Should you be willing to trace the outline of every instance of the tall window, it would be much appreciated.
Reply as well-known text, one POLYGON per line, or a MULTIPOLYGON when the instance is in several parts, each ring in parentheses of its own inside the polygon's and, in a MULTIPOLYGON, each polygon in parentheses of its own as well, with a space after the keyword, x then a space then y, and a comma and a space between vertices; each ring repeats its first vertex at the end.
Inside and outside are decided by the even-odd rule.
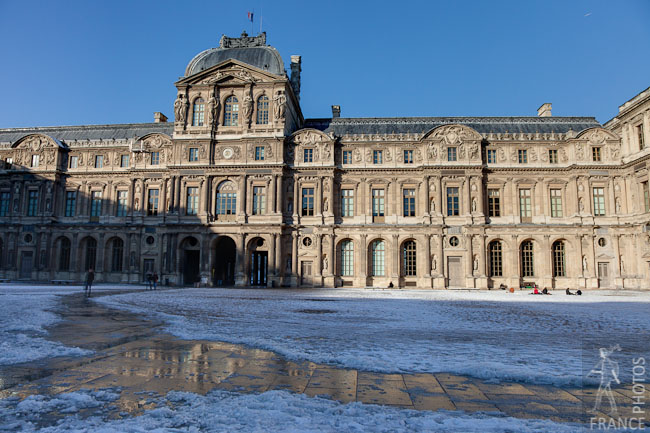
POLYGON ((85 245, 85 255, 86 259, 85 264, 85 269, 87 270, 93 268, 94 270, 96 263, 96 257, 97 243, 95 239, 90 237, 86 238, 85 245))
POLYGON ((343 159, 343 164, 351 164, 352 162, 352 151, 348 150, 344 150, 342 155, 343 159))
POLYGON ((197 148, 189 148, 189 162, 197 162, 199 159, 199 149, 197 148))
POLYGON ((523 149, 519 149, 518 152, 518 161, 520 164, 524 164, 528 162, 527 154, 527 150, 523 149))
POLYGON ((266 205, 265 187, 253 187, 253 215, 261 215, 265 213, 266 205))
POLYGON ((489 164, 496 163, 497 161, 497 156, 496 149, 487 149, 487 163, 489 164))
POLYGON ((193 111, 192 126, 203 126, 205 117, 205 101, 201 98, 197 98, 194 102, 193 107, 193 111))
POLYGON ((402 253, 402 258, 403 276, 417 276, 416 246, 416 242, 412 240, 408 240, 403 244, 402 253))
POLYGON ((350 189, 342 189, 341 192, 341 209, 342 217, 352 217, 354 214, 354 190, 350 189))
POLYGON ((341 242, 340 246, 341 258, 341 276, 354 276, 354 250, 353 241, 348 239, 341 242))
POLYGON ((158 215, 159 195, 159 189, 149 189, 148 192, 147 215, 154 216, 158 215))
POLYGON ((91 200, 90 217, 98 217, 101 215, 102 203, 102 191, 91 191, 91 200))
POLYGON ((447 216, 459 216, 459 187, 447 187, 447 216))
POLYGON ((385 189, 372 189, 372 207, 373 217, 384 217, 385 205, 384 199, 385 197, 385 189))
POLYGON ((69 239, 65 237, 61 237, 59 241, 59 264, 58 271, 69 271, 70 265, 70 258, 71 244, 69 239))
POLYGON ((531 240, 521 243, 521 250, 520 254, 521 258, 521 273, 522 277, 530 277, 534 276, 534 267, 533 244, 531 240))
POLYGON ((186 215, 195 215, 198 213, 199 195, 199 187, 187 187, 186 213, 186 215))
POLYGON ((103 168, 104 164, 104 156, 102 155, 96 155, 95 158, 95 162, 94 167, 97 168, 103 168))
POLYGON ((38 191, 34 190, 30 190, 28 193, 28 203, 27 216, 35 216, 37 215, 38 207, 38 191))
POLYGON ((160 161, 160 153, 156 151, 157 152, 151 152, 151 165, 159 165, 160 161))
POLYGON ((371 245, 371 276, 385 276, 385 268, 384 264, 385 260, 385 244, 383 240, 375 240, 371 245))
POLYGON ((405 150, 403 151, 404 163, 407 164, 413 164, 413 150, 405 150))
MULTIPOLYGON (((216 215, 235 215, 236 211, 237 193, 231 190, 227 190, 223 185, 220 189, 217 194, 217 200, 216 215)), ((230 186, 228 182, 226 186, 230 186)))
POLYGON ((239 108, 238 100, 235 96, 231 96, 226 99, 224 110, 224 126, 238 126, 238 122, 239 108))
POLYGON ((592 146, 592 161, 597 162, 602 162, 601 147, 597 146, 594 146, 593 148, 592 146))
POLYGON ((33 167, 34 168, 39 166, 40 162, 40 155, 32 155, 31 163, 31 167, 33 167))
POLYGON ((0 193, 0 216, 7 216, 9 212, 10 197, 10 193, 8 192, 4 192, 0 193))
POLYGON ((563 217, 562 198, 561 189, 551 189, 550 192, 551 216, 552 217, 563 217))
POLYGON ((644 200, 644 206, 645 212, 650 212, 650 190, 648 182, 647 181, 642 183, 644 200))
POLYGON ((71 217, 75 216, 76 206, 76 202, 77 192, 75 191, 66 191, 65 214, 63 214, 67 217, 71 217))
POLYGON ((314 216, 314 188, 302 188, 302 216, 314 216))
POLYGON ((261 161, 265 160, 265 147, 263 146, 256 146, 255 149, 255 158, 253 158, 257 161, 261 161))
POLYGON ((605 216, 605 202, 604 187, 593 187, 593 200, 594 216, 605 216))
POLYGON ((305 163, 309 163, 313 162, 313 149, 311 148, 305 148, 303 152, 303 160, 305 163))
POLYGON ((529 221, 532 217, 531 189, 519 189, 519 200, 520 216, 523 221, 529 221))
POLYGON ((637 127, 636 125, 637 137, 640 151, 641 150, 645 149, 645 145, 644 134, 643 125, 638 125, 637 127))
POLYGON ((553 164, 557 164, 558 162, 558 150, 556 149, 549 149, 548 153, 549 159, 549 163, 553 164))
POLYGON ((123 251, 124 245, 123 240, 119 238, 115 238, 112 242, 112 254, 111 267, 111 271, 116 272, 121 272, 123 265, 123 251))
POLYGON ((563 241, 557 241, 552 244, 553 264, 553 277, 566 277, 565 254, 565 245, 563 241))
POLYGON ((116 216, 123 217, 127 215, 127 207, 128 195, 128 191, 124 190, 119 190, 117 193, 117 203, 116 216))
POLYGON ((502 277, 503 275, 502 245, 500 241, 496 240, 491 242, 488 246, 489 272, 491 277, 502 277))
POLYGON ((121 155, 120 160, 120 167, 125 168, 127 168, 129 165, 129 155, 121 155))
POLYGON ((257 117, 256 124, 269 124, 269 98, 265 95, 263 95, 258 98, 257 105, 257 117))
POLYGON ((411 217, 415 216, 415 189, 403 189, 403 217, 411 217))
POLYGON ((488 189, 488 212, 490 217, 500 217, 500 189, 488 189))
POLYGON ((78 156, 71 156, 70 159, 69 164, 69 168, 78 168, 78 156))
POLYGON ((373 150, 373 164, 382 164, 383 162, 383 151, 381 150, 373 150))
POLYGON ((457 161, 457 148, 455 147, 448 147, 447 150, 447 160, 450 161, 457 161))

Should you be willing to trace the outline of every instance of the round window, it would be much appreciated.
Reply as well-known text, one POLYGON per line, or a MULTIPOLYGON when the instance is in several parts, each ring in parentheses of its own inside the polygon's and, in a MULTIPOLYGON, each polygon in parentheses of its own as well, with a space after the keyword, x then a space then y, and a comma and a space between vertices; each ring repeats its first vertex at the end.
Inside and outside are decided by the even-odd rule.
POLYGON ((304 237, 302 241, 303 245, 306 247, 310 247, 312 244, 312 239, 309 237, 304 237))
POLYGON ((194 247, 195 246, 198 244, 198 240, 196 238, 192 237, 190 237, 188 242, 190 246, 194 247))
POLYGON ((264 240, 260 238, 259 240, 258 238, 257 245, 258 247, 262 247, 264 244, 264 240))
POLYGON ((452 236, 449 240, 449 242, 450 246, 455 247, 459 245, 459 240, 456 236, 452 236))
POLYGON ((27 243, 31 243, 33 239, 31 234, 26 234, 24 237, 24 242, 27 243))
POLYGON ((601 238, 603 237, 599 238, 597 242, 600 247, 605 247, 607 243, 605 238, 601 238))
POLYGON ((152 236, 148 236, 146 239, 146 243, 149 245, 150 245, 154 244, 155 240, 156 239, 152 236))

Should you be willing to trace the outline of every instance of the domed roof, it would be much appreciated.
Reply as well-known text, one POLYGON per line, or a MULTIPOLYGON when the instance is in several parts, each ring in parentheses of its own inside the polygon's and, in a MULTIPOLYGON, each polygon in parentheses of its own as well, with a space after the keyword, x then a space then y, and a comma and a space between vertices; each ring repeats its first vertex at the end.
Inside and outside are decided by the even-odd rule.
POLYGON ((274 48, 266 45, 266 34, 262 33, 255 37, 249 37, 244 31, 240 38, 230 38, 222 35, 219 47, 209 49, 202 52, 195 56, 189 63, 185 72, 185 76, 187 77, 207 69, 229 59, 235 59, 242 62, 277 75, 285 75, 284 65, 281 57, 278 51, 274 48))

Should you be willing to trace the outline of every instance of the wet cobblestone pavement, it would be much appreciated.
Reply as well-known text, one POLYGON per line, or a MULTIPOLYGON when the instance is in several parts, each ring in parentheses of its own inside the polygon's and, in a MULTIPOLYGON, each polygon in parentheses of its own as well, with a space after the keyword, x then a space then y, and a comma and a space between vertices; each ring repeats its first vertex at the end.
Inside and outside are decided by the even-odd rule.
MULTIPOLYGON (((204 394, 213 389, 250 393, 258 393, 270 390, 286 390, 311 396, 322 395, 345 403, 354 401, 422 410, 453 410, 493 412, 519 418, 536 418, 564 422, 587 422, 596 397, 597 388, 566 388, 518 383, 489 383, 477 379, 442 373, 430 374, 379 374, 312 363, 291 361, 271 352, 229 343, 181 340, 162 331, 162 323, 142 318, 135 314, 103 307, 79 294, 63 296, 60 311, 64 321, 49 329, 49 338, 67 345, 96 351, 92 356, 56 358, 0 368, 0 398, 15 397, 23 398, 36 394, 49 395, 85 389, 120 388, 120 399, 115 402, 114 416, 126 412, 135 415, 156 405, 154 396, 161 396, 172 390, 204 394)), ((620 416, 633 417, 633 394, 631 384, 614 390, 620 416)), ((650 391, 646 390, 646 402, 650 396, 650 391)))

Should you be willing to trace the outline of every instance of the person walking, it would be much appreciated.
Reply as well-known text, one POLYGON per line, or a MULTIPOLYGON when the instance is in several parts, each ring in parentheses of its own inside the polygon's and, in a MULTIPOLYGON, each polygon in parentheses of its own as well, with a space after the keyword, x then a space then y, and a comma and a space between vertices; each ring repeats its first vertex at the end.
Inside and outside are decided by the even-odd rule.
POLYGON ((90 268, 87 273, 86 277, 85 292, 88 296, 91 294, 92 284, 94 280, 94 272, 93 268, 90 268))
POLYGON ((159 278, 156 272, 154 272, 152 277, 153 285, 153 290, 156 290, 157 286, 157 283, 159 278))
POLYGON ((148 273, 147 275, 147 279, 148 285, 147 290, 153 290, 153 277, 151 273, 148 273))

